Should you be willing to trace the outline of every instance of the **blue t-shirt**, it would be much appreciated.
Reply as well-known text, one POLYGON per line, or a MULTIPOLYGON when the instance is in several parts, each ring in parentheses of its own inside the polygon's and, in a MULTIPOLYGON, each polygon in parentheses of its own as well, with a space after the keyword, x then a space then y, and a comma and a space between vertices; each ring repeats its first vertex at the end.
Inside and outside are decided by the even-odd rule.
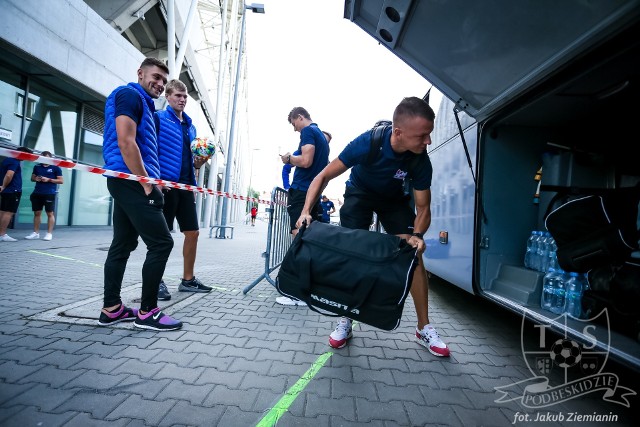
MULTIPOLYGON (((62 175, 62 171, 60 167, 52 165, 40 164, 34 165, 32 174, 38 176, 54 179, 62 175)), ((57 193, 58 184, 52 183, 36 182, 33 194, 53 194, 57 193)))
POLYGON ((21 162, 18 160, 13 158, 7 157, 0 165, 0 185, 1 185, 8 170, 15 172, 11 181, 8 185, 1 193, 11 193, 22 192, 22 185, 21 162))
POLYGON ((365 164, 370 151, 371 141, 371 131, 365 132, 348 144, 338 157, 348 168, 352 168, 351 173, 346 185, 354 187, 373 196, 387 198, 398 198, 404 195, 404 182, 405 178, 412 180, 413 189, 424 190, 430 189, 432 177, 432 166, 426 151, 419 155, 410 152, 396 153, 391 149, 391 127, 384 134, 381 148, 374 161, 370 164, 365 164), (410 160, 416 156, 420 157, 412 171, 408 171, 410 160))
POLYGON ((296 167, 291 185, 292 188, 303 191, 307 191, 311 182, 328 164, 329 146, 326 138, 322 132, 315 123, 312 123, 300 131, 300 141, 298 149, 302 153, 302 147, 308 144, 315 145, 315 150, 312 164, 309 168, 296 167))
POLYGON ((323 221, 330 221, 330 216, 329 211, 336 206, 334 204, 331 200, 327 200, 326 202, 320 202, 321 205, 323 210, 323 214, 322 215, 323 221))
POLYGON ((143 109, 142 100, 137 92, 132 88, 126 88, 118 92, 115 99, 115 117, 123 115, 130 117, 136 124, 140 124, 140 119, 143 114, 143 109))

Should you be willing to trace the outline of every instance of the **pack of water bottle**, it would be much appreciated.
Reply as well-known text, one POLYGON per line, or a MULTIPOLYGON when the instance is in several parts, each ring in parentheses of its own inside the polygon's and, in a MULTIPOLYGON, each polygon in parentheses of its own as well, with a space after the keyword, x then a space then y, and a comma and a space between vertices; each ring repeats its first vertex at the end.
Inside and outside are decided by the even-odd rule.
POLYGON ((573 272, 568 273, 560 268, 550 267, 543 279, 543 286, 541 300, 541 308, 556 314, 566 313, 570 316, 578 319, 583 318, 582 301, 582 297, 588 285, 584 274, 573 272))
POLYGON ((585 275, 574 272, 565 272, 559 265, 557 259, 557 246, 554 239, 548 231, 533 231, 528 239, 524 262, 525 267, 545 273, 541 299, 541 307, 556 314, 566 313, 574 318, 582 318, 582 296, 587 286, 587 281, 585 275))
POLYGON ((549 268, 559 268, 556 254, 557 250, 557 246, 554 239, 548 231, 533 231, 527 241, 526 250, 524 260, 524 266, 530 269, 546 273, 549 268))

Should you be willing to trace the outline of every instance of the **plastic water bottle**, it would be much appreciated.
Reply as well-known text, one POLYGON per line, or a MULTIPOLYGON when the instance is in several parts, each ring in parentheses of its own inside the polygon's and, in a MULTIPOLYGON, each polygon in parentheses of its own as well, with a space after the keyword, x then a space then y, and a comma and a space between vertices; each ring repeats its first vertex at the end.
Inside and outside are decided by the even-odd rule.
POLYGON ((543 279, 543 283, 541 299, 541 308, 548 311, 551 311, 553 300, 555 284, 558 278, 558 274, 556 272, 554 268, 550 268, 546 275, 545 275, 543 279))
POLYGON ((537 266, 539 263, 537 260, 537 254, 539 243, 540 243, 541 233, 540 231, 533 231, 534 237, 531 244, 531 251, 529 259, 529 263, 528 268, 535 270, 537 270, 537 266))
POLYGON ((565 286, 566 276, 565 272, 562 269, 558 270, 558 275, 557 279, 554 284, 552 302, 550 310, 556 314, 560 314, 564 312, 565 308, 565 300, 566 290, 565 286))
POLYGON ((526 250, 524 258, 524 266, 527 268, 531 268, 532 248, 534 240, 537 238, 537 231, 532 231, 530 236, 527 241, 526 248, 526 250))
POLYGON ((547 270, 550 268, 558 269, 559 267, 557 259, 557 245, 553 237, 550 237, 549 241, 548 242, 549 247, 548 250, 548 256, 546 266, 547 270))
POLYGON ((581 318, 582 314, 582 303, 581 303, 583 291, 582 279, 579 273, 575 272, 571 272, 569 278, 566 283, 566 289, 565 312, 569 315, 576 318, 581 318))
POLYGON ((541 232, 542 236, 539 242, 537 253, 538 254, 537 259, 538 264, 537 265, 537 270, 542 272, 546 272, 547 267, 548 263, 549 241, 551 238, 551 233, 544 231, 546 232, 541 232))

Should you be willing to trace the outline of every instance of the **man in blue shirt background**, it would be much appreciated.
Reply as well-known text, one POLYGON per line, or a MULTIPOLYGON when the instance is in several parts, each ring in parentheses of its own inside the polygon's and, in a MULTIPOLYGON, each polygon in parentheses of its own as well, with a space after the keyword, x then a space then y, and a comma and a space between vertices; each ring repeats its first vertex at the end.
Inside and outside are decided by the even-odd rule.
POLYGON ((322 222, 326 223, 330 223, 330 218, 331 214, 335 212, 335 206, 334 204, 331 200, 330 201, 326 195, 323 195, 321 199, 321 204, 323 211, 322 218, 322 222))
MULTIPOLYGON (((340 211, 340 224, 347 228, 368 230, 374 212, 387 233, 397 235, 407 240, 421 255, 425 249, 424 235, 432 221, 430 212, 432 167, 426 148, 431 142, 430 135, 434 127, 435 113, 425 101, 416 97, 403 98, 394 111, 393 122, 385 131, 380 149, 372 160, 368 159, 372 143, 371 131, 365 132, 354 140, 322 171, 318 174, 309 187, 305 203, 296 225, 300 227, 304 221, 309 223, 315 218, 311 212, 321 193, 332 179, 351 169, 351 173, 346 185, 344 202, 340 211), (409 198, 404 191, 404 182, 407 178, 412 181, 415 206, 415 211, 411 207, 409 198)), ((421 256, 410 289, 414 303, 418 322, 414 338, 436 356, 449 356, 449 350, 429 321, 428 312, 428 280, 421 256)), ((351 319, 341 318, 336 328, 329 338, 329 345, 334 348, 343 348, 352 336, 351 319)))
MULTIPOLYGON (((290 187, 290 174, 293 167, 289 162, 283 166, 282 171, 283 188, 288 191, 290 187)), ((328 132, 323 130, 322 132, 327 140, 327 143, 331 143, 332 135, 328 132)), ((302 151, 297 150, 292 153, 292 156, 300 156, 302 151)))
MULTIPOLYGON (((58 188, 58 184, 63 184, 63 177, 61 168, 55 165, 41 164, 34 165, 31 177, 31 181, 36 183, 30 198, 34 215, 34 231, 24 238, 30 240, 41 238, 39 232, 41 221, 41 214, 44 207, 47 217, 47 232, 42 240, 48 241, 52 240, 52 234, 55 222, 55 213, 54 213, 58 188)), ((41 156, 52 158, 52 154, 48 151, 42 151, 41 156)))
MULTIPOLYGON (((18 209, 22 193, 22 181, 21 160, 9 157, 0 162, 0 242, 14 242, 18 240, 13 238, 6 233, 8 227, 11 220, 18 209)), ((17 151, 32 153, 32 150, 26 147, 18 147, 17 151)))

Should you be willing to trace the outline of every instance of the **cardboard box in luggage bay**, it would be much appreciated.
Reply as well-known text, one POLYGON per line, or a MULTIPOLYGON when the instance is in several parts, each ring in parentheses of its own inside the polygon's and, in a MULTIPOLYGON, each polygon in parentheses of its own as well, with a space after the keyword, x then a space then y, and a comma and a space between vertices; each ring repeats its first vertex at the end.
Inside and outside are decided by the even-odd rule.
POLYGON ((290 247, 281 265, 276 282, 277 289, 282 295, 305 301, 312 310, 331 316, 344 316, 384 330, 393 330, 399 326, 405 301, 409 293, 414 271, 418 264, 417 251, 404 240, 396 236, 364 230, 354 230, 313 221, 309 227, 302 227, 290 247))

